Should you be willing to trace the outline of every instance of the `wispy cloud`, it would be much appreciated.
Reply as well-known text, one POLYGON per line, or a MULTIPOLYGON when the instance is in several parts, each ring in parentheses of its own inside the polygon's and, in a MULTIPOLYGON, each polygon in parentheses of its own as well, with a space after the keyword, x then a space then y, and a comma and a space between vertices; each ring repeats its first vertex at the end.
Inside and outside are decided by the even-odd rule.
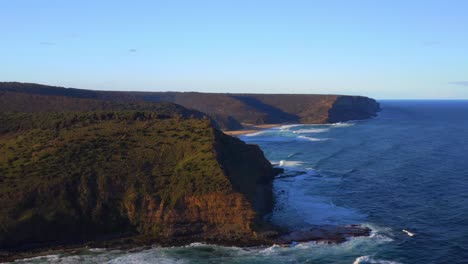
POLYGON ((56 44, 57 43, 51 42, 41 42, 38 44, 46 46, 52 46, 56 44))
POLYGON ((468 81, 456 81, 452 82, 449 82, 449 84, 463 86, 468 86, 468 81))

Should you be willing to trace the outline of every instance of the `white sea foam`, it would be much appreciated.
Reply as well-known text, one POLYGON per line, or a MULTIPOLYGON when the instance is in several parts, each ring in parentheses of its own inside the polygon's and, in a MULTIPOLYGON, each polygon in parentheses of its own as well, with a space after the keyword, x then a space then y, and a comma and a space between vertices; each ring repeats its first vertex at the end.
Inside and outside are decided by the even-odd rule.
POLYGON ((298 136, 297 138, 302 140, 311 141, 325 141, 329 139, 327 138, 317 138, 305 136, 298 136))
POLYGON ((278 249, 281 249, 282 247, 278 245, 275 244, 275 245, 268 247, 259 251, 258 253, 266 255, 270 255, 276 253, 278 249))
POLYGON ((386 260, 380 259, 376 259, 370 256, 361 256, 357 258, 356 259, 353 263, 354 264, 399 264, 400 262, 386 260))
POLYGON ((413 237, 415 234, 407 230, 403 229, 402 232, 406 233, 408 236, 413 237))
POLYGON ((151 263, 166 264, 180 264, 189 263, 187 259, 173 258, 165 256, 162 252, 157 251, 153 249, 154 250, 148 250, 140 252, 126 254, 126 255, 118 257, 106 263, 113 264, 117 264, 121 263, 130 264, 151 263))
POLYGON ((310 170, 305 174, 291 178, 278 179, 274 183, 274 188, 277 195, 277 206, 275 212, 271 215, 271 220, 275 223, 282 225, 286 225, 293 228, 304 226, 331 224, 349 224, 359 222, 363 220, 363 216, 351 209, 337 206, 331 202, 331 200, 325 197, 315 195, 311 187, 310 181, 316 178, 311 176, 316 175, 316 171, 310 170))
MULTIPOLYGON (((325 124, 300 124, 284 125, 273 129, 285 130, 289 130, 292 128, 303 126, 304 127, 348 127, 352 126, 356 124, 353 120, 353 122, 347 121, 349 122, 341 122, 325 124)), ((320 128, 315 128, 318 129, 322 129, 320 128)))
POLYGON ((354 260, 350 259, 348 263, 369 263, 396 264, 399 262, 384 262, 388 260, 374 258, 370 255, 376 250, 380 242, 375 240, 375 238, 365 237, 356 237, 342 243, 336 244, 328 244, 313 242, 314 241, 308 242, 292 243, 289 247, 275 245, 252 253, 256 255, 260 255, 262 260, 274 260, 281 264, 282 259, 285 262, 293 262, 294 257, 290 258, 293 256, 300 258, 307 258, 313 263, 320 263, 325 260, 329 260, 329 256, 346 255, 352 253, 362 254, 363 256, 354 260))
POLYGON ((270 163, 278 164, 278 166, 283 167, 296 167, 304 163, 305 162, 299 161, 291 161, 281 160, 278 162, 273 161, 270 163))
POLYGON ((56 261, 60 260, 60 255, 56 254, 50 254, 52 255, 36 256, 38 257, 27 258, 15 261, 15 262, 22 263, 27 263, 36 262, 45 261, 49 263, 58 262, 56 261))
MULTIPOLYGON (((356 259, 354 263, 375 263, 390 264, 397 263, 371 257, 376 250, 380 241, 377 237, 357 237, 340 244, 326 244, 311 242, 292 243, 289 247, 275 245, 268 247, 254 247, 250 248, 228 247, 213 245, 202 243, 195 243, 182 247, 154 247, 150 249, 143 249, 126 251, 116 250, 107 250, 90 253, 81 253, 78 255, 70 255, 62 254, 45 256, 21 261, 23 263, 109 263, 113 264, 118 263, 152 263, 173 264, 196 263, 217 263, 221 261, 228 263, 234 262, 251 263, 257 262, 268 263, 285 263, 300 262, 299 259, 308 259, 315 263, 320 263, 332 256, 348 255, 351 253, 363 256, 356 259)), ((353 263, 353 259, 348 259, 348 263, 353 263)))
POLYGON ((197 247, 206 246, 210 245, 202 242, 192 242, 194 243, 189 243, 191 244, 184 246, 187 247, 197 247))
POLYGON ((301 129, 293 131, 292 132, 296 134, 300 134, 313 133, 321 133, 329 131, 329 128, 313 128, 309 129, 301 129))
POLYGON ((108 250, 105 248, 89 248, 91 249, 87 249, 91 252, 104 252, 108 250))
POLYGON ((303 124, 293 124, 291 125, 284 125, 277 128, 280 130, 289 130, 289 129, 294 127, 303 126, 303 124))
POLYGON ((349 127, 355 125, 355 123, 345 122, 336 122, 338 123, 329 124, 330 126, 337 127, 349 127))

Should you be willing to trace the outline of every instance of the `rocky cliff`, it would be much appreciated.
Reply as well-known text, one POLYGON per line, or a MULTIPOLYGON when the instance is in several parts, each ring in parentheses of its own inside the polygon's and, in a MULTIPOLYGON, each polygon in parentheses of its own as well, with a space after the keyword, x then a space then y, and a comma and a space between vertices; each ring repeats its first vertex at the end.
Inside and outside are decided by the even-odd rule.
MULTIPOLYGON (((237 94, 182 92, 118 92, 96 91, 56 87, 34 84, 12 83, 0 83, 0 93, 9 94, 11 98, 16 93, 26 93, 33 97, 38 95, 57 96, 64 99, 69 98, 78 98, 83 101, 92 99, 124 103, 135 102, 172 102, 190 109, 195 109, 209 115, 217 124, 221 128, 227 130, 235 130, 243 127, 240 123, 259 124, 300 123, 326 123, 369 118, 375 116, 380 109, 379 104, 373 99, 360 96, 325 95, 303 94, 237 94)), ((6 100, 5 104, 14 105, 14 100, 6 100)), ((75 108, 79 108, 78 104, 75 108)))
POLYGON ((262 239, 256 234, 263 224, 262 216, 270 210, 272 205, 272 193, 271 184, 275 171, 257 146, 246 144, 238 139, 230 137, 215 129, 209 119, 201 117, 185 117, 178 113, 168 114, 163 104, 161 111, 111 111, 44 113, 0 113, 0 210, 0 249, 23 249, 88 241, 116 237, 138 237, 164 243, 181 243, 193 241, 210 241, 231 244, 253 243, 262 239))
POLYGON ((379 104, 373 99, 361 96, 325 95, 303 94, 224 94, 202 93, 157 92, 145 93, 131 92, 130 94, 145 101, 151 101, 155 102, 168 101, 176 103, 192 109, 196 109, 213 117, 217 120, 222 128, 228 130, 234 130, 240 128, 239 123, 260 124, 301 123, 307 124, 339 122, 344 121, 366 119, 375 116, 380 109, 379 104), (237 122, 235 124, 224 121, 229 119, 237 122))
MULTIPOLYGON (((104 92, 15 83, 0 83, 0 188, 0 261, 5 250, 8 257, 11 251, 124 238, 123 244, 133 241, 175 244, 199 241, 241 245, 254 245, 290 241, 296 234, 283 236, 261 219, 273 207, 272 180, 277 172, 265 158, 258 146, 246 144, 240 140, 224 134, 216 128, 225 125, 238 128, 241 122, 262 123, 301 122, 306 123, 334 122, 367 118, 374 115, 379 109, 378 103, 370 98, 327 95, 246 95, 221 94, 104 92), (193 108, 209 112, 209 115, 168 102, 153 103, 158 100, 180 102, 193 108)), ((328 236, 335 240, 357 232, 327 231, 328 236)), ((315 231, 300 235, 301 239, 318 237, 315 231)))
POLYGON ((358 96, 349 97, 347 96, 339 96, 337 98, 328 112, 328 117, 327 121, 332 123, 350 120, 360 120, 365 119, 376 116, 377 112, 381 110, 379 104, 375 100, 364 97, 358 96))

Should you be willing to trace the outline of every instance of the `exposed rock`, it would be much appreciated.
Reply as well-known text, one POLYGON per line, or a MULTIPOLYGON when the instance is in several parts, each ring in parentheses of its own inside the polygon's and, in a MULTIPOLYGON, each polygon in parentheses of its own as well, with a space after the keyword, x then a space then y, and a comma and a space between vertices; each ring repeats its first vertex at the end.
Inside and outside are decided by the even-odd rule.
POLYGON ((359 225, 348 225, 342 226, 326 225, 321 226, 314 226, 306 230, 298 230, 290 232, 280 236, 274 240, 277 244, 290 244, 294 242, 301 242, 314 241, 328 243, 340 243, 346 241, 348 238, 360 236, 367 236, 371 234, 371 229, 367 227, 359 225))
POLYGON ((371 117, 376 117, 377 112, 381 110, 379 104, 375 100, 364 97, 354 96, 355 97, 343 96, 339 96, 330 109, 327 121, 332 123, 345 121, 352 120, 358 120, 367 119, 371 117))

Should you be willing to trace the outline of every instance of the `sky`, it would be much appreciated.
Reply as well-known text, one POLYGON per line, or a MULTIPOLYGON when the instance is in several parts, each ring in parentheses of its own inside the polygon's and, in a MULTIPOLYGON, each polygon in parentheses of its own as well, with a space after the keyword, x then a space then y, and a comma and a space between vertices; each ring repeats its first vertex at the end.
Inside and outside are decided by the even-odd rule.
POLYGON ((30 82, 69 87, 104 90, 176 91, 264 93, 314 93, 363 95, 381 99, 468 99, 468 0, 413 1, 291 0, 190 0, 184 1, 174 0, 122 1, 0 0, 0 81, 30 82))

